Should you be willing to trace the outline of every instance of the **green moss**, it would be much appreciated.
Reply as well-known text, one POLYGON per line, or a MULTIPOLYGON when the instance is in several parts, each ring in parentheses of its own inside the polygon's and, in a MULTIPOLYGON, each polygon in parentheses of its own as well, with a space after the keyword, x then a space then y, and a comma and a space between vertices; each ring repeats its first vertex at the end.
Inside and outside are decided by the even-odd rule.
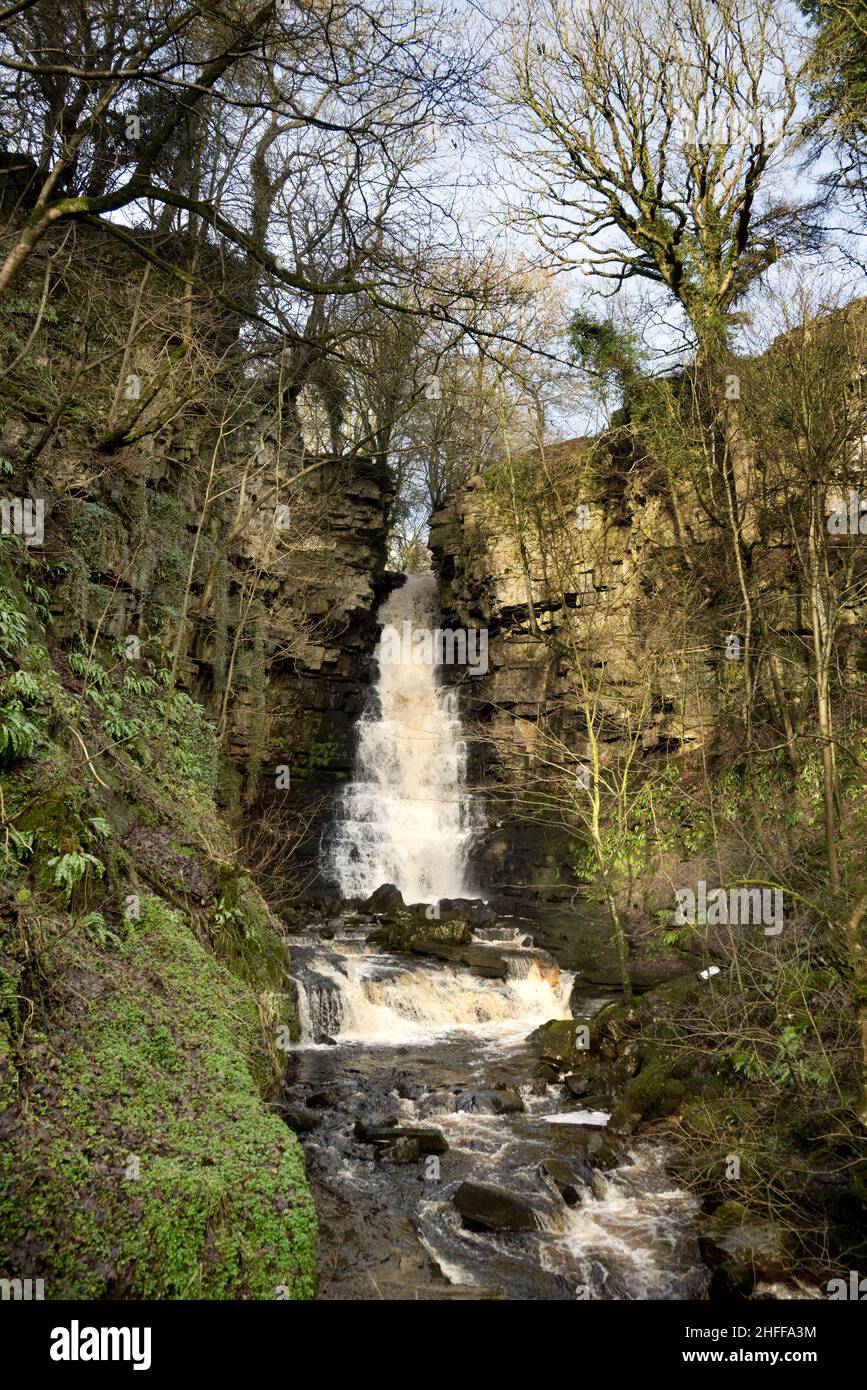
MULTIPOLYGON (((48 682, 31 703, 41 740, 33 757, 19 758, 2 771, 5 815, 15 817, 3 874, 16 885, 0 897, 0 1095, 7 1141, 0 1159, 0 1269, 44 1279, 48 1298, 277 1298, 307 1298, 314 1293, 315 1217, 297 1139, 266 1103, 286 1061, 275 1047, 279 1025, 295 1023, 285 985, 288 957, 266 904, 249 876, 227 868, 237 857, 235 842, 213 799, 222 761, 214 729, 197 705, 178 694, 164 760, 154 759, 165 693, 156 680, 123 690, 124 711, 139 722, 140 736, 99 757, 100 706, 81 700, 75 680, 62 684, 43 643, 27 649, 48 682), (70 900, 69 913, 49 871, 49 859, 82 851, 97 856, 106 869, 70 900), (194 914, 172 909, 163 896, 141 897, 148 880, 170 896, 177 878, 180 896, 199 902, 194 914), (70 723, 95 752, 100 775, 85 768, 70 723), (130 894, 138 896, 142 915, 123 913, 130 894), (197 888, 188 895, 180 868, 197 888)), ((120 693, 124 675, 105 644, 100 694, 120 693)))
POLYGON ((396 908, 383 916, 381 926, 371 936, 371 940, 379 941, 393 950, 408 951, 423 951, 426 942, 434 942, 461 945, 467 945, 472 939, 472 928, 468 921, 456 911, 444 911, 439 919, 429 919, 422 913, 400 908, 396 908))
POLYGON ((560 1071, 568 1071, 585 1064, 591 1047, 595 1046, 595 1026, 588 1021, 570 1019, 566 1020, 551 1020, 531 1033, 528 1040, 543 1062, 550 1064, 560 1071))
POLYGON ((62 1037, 32 1035, 19 1054, 19 1080, 28 1103, 0 1168, 0 1220, 4 1268, 15 1268, 23 1249, 52 1298, 274 1298, 279 1285, 293 1298, 310 1297, 314 1290, 315 1219, 298 1142, 281 1120, 264 1109, 256 1076, 263 1053, 258 1000, 194 938, 183 917, 152 897, 127 941, 96 969, 74 937, 57 943, 58 965, 66 979, 75 979, 79 1004, 70 995, 62 1015, 62 1037))

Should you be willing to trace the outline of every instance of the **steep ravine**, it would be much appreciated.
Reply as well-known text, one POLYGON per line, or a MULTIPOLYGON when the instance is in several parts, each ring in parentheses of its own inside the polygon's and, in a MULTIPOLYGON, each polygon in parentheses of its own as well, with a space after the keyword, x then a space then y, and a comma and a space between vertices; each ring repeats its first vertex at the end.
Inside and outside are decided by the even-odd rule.
POLYGON ((301 912, 290 939, 295 1000, 303 1035, 292 1051, 285 1094, 288 1120, 302 1135, 320 1223, 320 1297, 332 1299, 422 1298, 552 1299, 701 1297, 709 1282, 696 1240, 697 1203, 672 1185, 659 1144, 625 1142, 606 1133, 618 1068, 601 1066, 600 1042, 611 1038, 596 1022, 607 1002, 532 943, 539 924, 464 898, 471 833, 484 819, 465 786, 465 748, 451 691, 413 639, 440 626, 432 578, 412 577, 379 610, 378 681, 359 736, 357 772, 345 792, 331 844, 331 869, 352 907, 318 920, 301 912), (405 638, 397 650, 390 643, 395 630, 405 638))

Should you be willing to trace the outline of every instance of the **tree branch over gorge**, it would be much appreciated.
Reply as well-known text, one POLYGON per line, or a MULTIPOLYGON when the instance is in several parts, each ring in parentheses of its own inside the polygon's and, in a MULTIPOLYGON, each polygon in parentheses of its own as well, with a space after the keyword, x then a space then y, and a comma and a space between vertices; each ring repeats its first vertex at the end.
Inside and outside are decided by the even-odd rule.
POLYGON ((167 226, 182 211, 209 235, 238 249, 289 288, 306 294, 355 293, 366 288, 349 261, 327 277, 280 263, 282 200, 307 168, 344 164, 354 151, 356 167, 340 199, 361 226, 375 210, 434 119, 461 120, 460 90, 473 65, 457 44, 443 44, 438 13, 416 3, 399 12, 349 3, 322 12, 313 5, 268 2, 265 6, 163 3, 145 14, 124 0, 94 3, 63 17, 52 3, 39 1, 11 15, 0 47, 0 96, 7 161, 17 163, 14 191, 18 213, 0 269, 0 292, 8 290, 43 237, 58 223, 89 218, 117 219, 132 231, 167 226), (196 145, 197 177, 192 181, 191 142, 196 145))

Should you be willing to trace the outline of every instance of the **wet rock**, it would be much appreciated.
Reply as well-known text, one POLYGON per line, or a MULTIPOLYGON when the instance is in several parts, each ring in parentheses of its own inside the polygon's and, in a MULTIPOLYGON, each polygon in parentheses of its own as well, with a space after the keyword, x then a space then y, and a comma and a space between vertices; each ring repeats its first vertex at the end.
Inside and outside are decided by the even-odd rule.
POLYGON ((391 950, 436 955, 449 959, 448 950, 469 944, 472 932, 470 924, 464 918, 429 919, 423 910, 402 907, 393 909, 382 915, 381 925, 368 937, 371 942, 383 944, 391 950))
POLYGON ((312 1091, 307 1095, 307 1105, 315 1109, 325 1109, 338 1108, 346 1104, 355 1092, 355 1084, 350 1081, 334 1081, 329 1087, 318 1090, 312 1091))
POLYGON ((454 1195, 454 1203, 465 1224, 472 1228, 493 1231, 542 1230, 542 1222, 530 1199, 524 1195, 489 1183, 464 1181, 454 1195))
POLYGON ((333 1037, 324 1033, 318 1033, 314 1035, 314 1042, 319 1045, 338 1046, 337 1040, 333 1037))
MULTIPOLYGON (((494 947, 472 943, 457 945, 436 941, 427 946, 427 953, 454 964, 463 964, 481 977, 504 980, 508 978, 509 970, 506 956, 494 947)), ((419 950, 420 946, 414 946, 413 950, 419 950)))
POLYGON ((398 1165, 416 1162, 421 1158, 423 1152, 419 1138, 404 1135, 396 1138, 393 1142, 377 1145, 377 1158, 398 1165))
POLYGON ((584 1098, 590 1093, 592 1084, 591 1078, 589 1076, 576 1073, 571 1073, 564 1078, 564 1084, 566 1089, 570 1096, 577 1098, 584 1098))
POLYGON ((536 1051, 543 1065, 554 1069, 561 1074, 583 1066, 594 1047, 594 1037, 589 1020, 552 1020, 542 1025, 529 1035, 527 1041, 536 1051))
POLYGON ((457 899, 441 899, 438 905, 441 916, 445 914, 452 914, 462 917, 475 927, 493 926, 496 922, 496 912, 480 899, 471 899, 459 898, 457 899))
POLYGON ((406 1078, 400 1078, 396 1086, 397 1093, 400 1098, 415 1101, 422 1099, 425 1093, 423 1085, 406 1078))
MULTIPOLYGON (((690 963, 681 958, 660 956, 647 961, 628 961, 627 970, 633 992, 639 994, 653 989, 689 974, 692 968, 690 963)), ((613 962, 605 965, 586 966, 582 971, 582 983, 596 986, 618 988, 623 985, 619 964, 613 962)))
POLYGON ((604 1131, 581 1126, 570 1132, 570 1137, 577 1153, 589 1166, 608 1172, 625 1161, 625 1154, 621 1148, 610 1140, 604 1131))
POLYGON ((525 1108, 523 1100, 516 1088, 504 1087, 499 1089, 487 1090, 467 1090, 460 1095, 455 1104, 455 1110, 484 1114, 501 1115, 524 1112, 525 1108))
POLYGON ((555 1158, 543 1160, 539 1171, 554 1185, 566 1204, 571 1206, 579 1203, 581 1199, 581 1184, 578 1178, 567 1163, 555 1158))
POLYGON ((279 1105, 279 1114, 288 1126, 296 1133, 305 1133, 312 1130, 322 1123, 322 1115, 304 1106, 279 1105))
POLYGON ((791 1238, 784 1228, 757 1215, 737 1201, 729 1201, 724 1203, 707 1219, 699 1236, 699 1246, 705 1262, 717 1272, 717 1280, 724 1288, 740 1293, 751 1292, 758 1280, 771 1282, 785 1278, 791 1267, 791 1238))
POLYGON ((361 905, 363 910, 370 913, 378 914, 405 907, 403 896, 394 884, 382 884, 361 905))
POLYGON ((611 1128, 615 1133, 632 1134, 643 1118, 662 1118, 675 1113, 682 1105, 687 1095, 687 1087, 684 1081, 672 1074, 672 1070, 665 1062, 642 1066, 641 1070, 629 1082, 611 1117, 611 1128))
POLYGON ((363 1143, 384 1144, 389 1145, 399 1139, 408 1138, 418 1142, 420 1152, 438 1154, 447 1152, 448 1144, 441 1130, 435 1127, 405 1126, 389 1121, 376 1123, 358 1119, 354 1125, 354 1136, 363 1143))
POLYGON ((360 1116, 356 1119, 353 1132, 356 1138, 364 1142, 374 1142, 369 1136, 374 1133, 379 1136, 381 1131, 394 1131, 399 1123, 398 1115, 384 1114, 378 1115, 360 1116))

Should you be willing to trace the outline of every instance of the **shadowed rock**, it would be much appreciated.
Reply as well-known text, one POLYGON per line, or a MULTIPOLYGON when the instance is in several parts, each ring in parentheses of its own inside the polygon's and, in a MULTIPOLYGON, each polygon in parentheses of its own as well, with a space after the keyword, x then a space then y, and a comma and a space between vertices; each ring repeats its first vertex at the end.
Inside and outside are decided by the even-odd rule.
POLYGON ((539 1230, 543 1228, 540 1217, 527 1196, 488 1183, 465 1181, 454 1194, 454 1203, 465 1224, 474 1228, 493 1231, 514 1230, 539 1230))

